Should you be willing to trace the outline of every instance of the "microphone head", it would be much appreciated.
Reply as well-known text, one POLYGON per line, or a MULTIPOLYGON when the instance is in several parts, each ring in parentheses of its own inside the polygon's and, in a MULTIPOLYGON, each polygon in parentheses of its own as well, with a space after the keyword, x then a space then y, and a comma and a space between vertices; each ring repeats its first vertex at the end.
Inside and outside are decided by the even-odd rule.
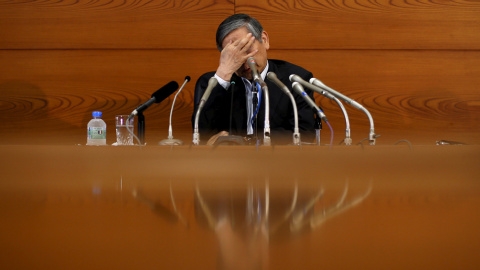
POLYGON ((155 103, 158 103, 164 100, 165 99, 178 89, 179 86, 177 82, 173 81, 170 82, 152 94, 151 98, 155 98, 155 103))
POLYGON ((185 79, 185 81, 189 82, 191 80, 190 76, 186 76, 185 79))
POLYGON ((323 82, 318 79, 314 78, 311 78, 309 81, 311 84, 322 87, 326 87, 326 86, 323 82))
POLYGON ((274 72, 268 72, 267 74, 267 78, 271 80, 273 80, 278 79, 278 78, 274 72))
POLYGON ((218 81, 214 76, 209 79, 206 92, 209 91, 211 91, 218 83, 218 81))
POLYGON ((300 82, 304 81, 301 77, 295 74, 292 74, 289 76, 289 80, 292 82, 300 82))
POLYGON ((292 83, 292 88, 294 88, 294 90, 298 90, 297 89, 301 91, 302 92, 304 92, 304 90, 301 84, 300 83, 295 81, 295 82, 292 83))
POLYGON ((256 62, 254 58, 253 57, 249 57, 247 60, 247 63, 250 68, 255 75, 259 75, 257 73, 256 62))

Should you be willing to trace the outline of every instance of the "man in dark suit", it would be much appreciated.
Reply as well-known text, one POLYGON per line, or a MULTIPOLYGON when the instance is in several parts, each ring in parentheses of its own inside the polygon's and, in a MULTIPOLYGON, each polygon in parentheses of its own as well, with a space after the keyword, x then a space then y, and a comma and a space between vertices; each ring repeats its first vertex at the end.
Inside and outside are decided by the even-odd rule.
MULTIPOLYGON (((257 20, 245 14, 235 14, 223 21, 218 28, 216 35, 217 47, 221 53, 218 69, 214 72, 210 72, 203 75, 198 79, 195 87, 194 110, 192 117, 192 126, 194 123, 198 105, 211 77, 215 77, 218 82, 217 86, 212 90, 211 94, 199 116, 199 130, 202 137, 207 139, 217 134, 228 135, 239 135, 246 138, 257 138, 257 134, 263 133, 265 113, 265 98, 260 94, 256 93, 255 84, 252 80, 252 72, 246 62, 249 57, 255 58, 257 71, 266 83, 268 88, 270 105, 270 125, 272 142, 278 144, 291 143, 294 126, 294 115, 293 106, 289 97, 276 85, 265 77, 268 71, 276 74, 280 81, 291 89, 290 74, 297 74, 307 81, 313 77, 312 73, 300 67, 285 61, 268 59, 267 52, 270 46, 268 35, 257 20), (254 106, 259 103, 259 110, 254 106)), ((299 121, 299 128, 303 142, 312 142, 314 137, 315 114, 301 96, 293 93, 297 105, 299 121)), ((305 90, 312 99, 314 94, 310 90, 305 90)))

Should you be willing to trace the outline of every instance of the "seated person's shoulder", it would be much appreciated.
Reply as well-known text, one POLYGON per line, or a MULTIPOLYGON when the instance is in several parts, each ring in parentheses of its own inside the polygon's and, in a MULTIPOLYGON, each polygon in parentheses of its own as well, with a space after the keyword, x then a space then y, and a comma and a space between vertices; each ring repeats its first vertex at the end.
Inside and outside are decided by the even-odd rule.
POLYGON ((197 83, 202 83, 204 82, 208 83, 208 80, 215 75, 215 72, 213 71, 205 73, 204 74, 200 76, 197 80, 197 83))
POLYGON ((288 74, 294 74, 298 75, 302 77, 311 77, 312 73, 302 67, 286 61, 282 60, 273 59, 269 59, 269 61, 273 64, 280 70, 288 74))

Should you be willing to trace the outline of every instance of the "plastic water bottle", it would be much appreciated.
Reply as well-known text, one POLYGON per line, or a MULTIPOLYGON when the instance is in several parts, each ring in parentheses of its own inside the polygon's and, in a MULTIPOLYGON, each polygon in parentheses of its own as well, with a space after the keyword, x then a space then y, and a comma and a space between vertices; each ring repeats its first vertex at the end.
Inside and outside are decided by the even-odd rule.
POLYGON ((102 115, 102 112, 98 111, 93 111, 92 115, 93 119, 89 121, 88 126, 87 146, 88 145, 106 145, 106 123, 101 119, 102 115))

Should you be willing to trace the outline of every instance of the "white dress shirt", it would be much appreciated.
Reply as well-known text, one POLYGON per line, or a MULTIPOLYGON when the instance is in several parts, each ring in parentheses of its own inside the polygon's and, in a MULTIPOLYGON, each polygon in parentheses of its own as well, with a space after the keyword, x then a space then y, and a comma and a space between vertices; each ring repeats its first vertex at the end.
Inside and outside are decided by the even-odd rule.
MULTIPOLYGON (((247 134, 249 135, 253 134, 253 129, 251 121, 252 119, 253 114, 256 108, 253 108, 253 87, 256 87, 252 82, 245 78, 241 77, 241 78, 244 83, 246 91, 245 90, 246 95, 247 119, 247 134)), ((229 88, 231 83, 228 81, 226 81, 221 78, 216 74, 214 75, 218 82, 224 89, 228 89, 229 88)), ((263 71, 260 75, 264 81, 268 71, 269 65, 267 60, 267 65, 263 71)), ((258 98, 258 93, 257 95, 257 100, 258 98)))

